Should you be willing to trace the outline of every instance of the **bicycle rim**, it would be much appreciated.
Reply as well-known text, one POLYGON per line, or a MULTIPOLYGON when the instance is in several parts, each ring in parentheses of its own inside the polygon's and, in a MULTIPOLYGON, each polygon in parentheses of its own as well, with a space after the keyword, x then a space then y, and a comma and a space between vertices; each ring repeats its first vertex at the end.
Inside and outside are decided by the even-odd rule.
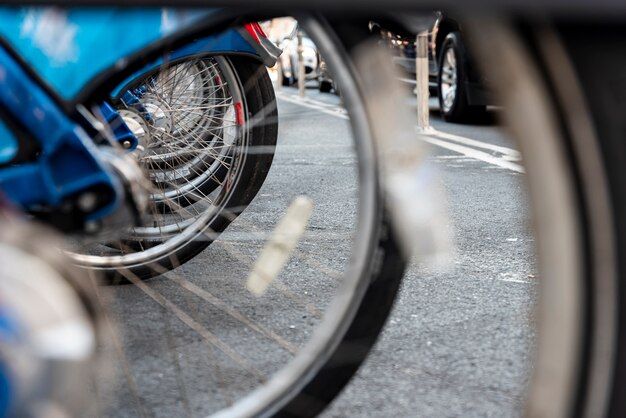
POLYGON ((612 411, 608 403, 611 395, 617 333, 617 287, 615 221, 612 214, 611 189, 602 143, 596 133, 582 85, 589 80, 578 81, 575 68, 556 30, 549 26, 530 23, 517 33, 499 22, 486 19, 473 23, 480 52, 491 65, 498 65, 499 72, 489 71, 504 94, 508 122, 517 138, 524 157, 534 218, 540 273, 540 297, 537 315, 538 340, 532 381, 528 393, 526 415, 531 416, 622 416, 618 410, 612 411))
MULTIPOLYGON (((138 159, 150 179, 152 200, 151 209, 143 218, 140 226, 133 227, 118 240, 105 244, 89 243, 78 252, 69 252, 70 257, 81 267, 105 270, 140 267, 176 256, 177 252, 190 242, 216 236, 220 233, 210 228, 219 217, 235 217, 236 208, 226 206, 239 181, 246 181, 240 178, 249 148, 249 123, 241 119, 248 111, 242 84, 229 61, 224 57, 200 59, 196 58, 169 66, 141 81, 137 86, 146 86, 140 101, 147 111, 134 111, 134 118, 151 122, 138 154, 138 159)), ((125 116, 132 111, 126 110, 125 116)))
MULTIPOLYGON (((347 54, 327 27, 310 20, 309 32, 325 51, 341 85, 350 116, 350 123, 343 118, 333 119, 341 133, 321 144, 307 143, 307 134, 299 133, 291 146, 276 148, 277 163, 256 200, 207 251, 196 258, 197 266, 185 267, 145 283, 124 268, 118 269, 135 287, 107 287, 99 291, 121 330, 121 368, 131 389, 120 396, 133 399, 112 401, 116 417, 135 407, 139 414, 175 415, 159 393, 159 370, 144 362, 165 346, 164 357, 172 356, 163 373, 175 373, 179 391, 192 391, 182 375, 198 373, 198 369, 189 369, 178 360, 178 354, 207 350, 200 357, 217 359, 207 372, 212 382, 211 388, 193 396, 186 408, 202 415, 220 413, 229 416, 258 416, 286 413, 309 415, 319 411, 334 397, 361 363, 383 325, 398 287, 404 264, 383 212, 376 152, 359 89, 347 54), (306 194, 314 205, 311 220, 304 219, 304 233, 278 275, 271 278, 267 293, 256 296, 244 279, 256 270, 255 261, 269 248, 279 245, 272 241, 276 226, 306 194), (308 410, 293 403, 317 392, 306 389, 313 383, 320 384, 322 371, 332 382, 308 410), (339 348, 350 349, 356 344, 361 347, 337 373, 333 370, 339 348), (332 181, 320 186, 319 179, 328 176, 329 166, 338 169, 333 178, 348 179, 341 189, 332 181), (232 334, 252 334, 234 346, 228 343, 232 334), (334 197, 332 204, 317 203, 316 199, 329 192, 334 197), (152 312, 148 323, 133 315, 145 310, 152 312), (312 154, 321 161, 300 162, 312 154), (368 300, 374 307, 362 306, 363 300, 368 300), (142 347, 144 340, 152 341, 151 345, 142 347), (130 295, 143 296, 134 302, 130 295), (285 198, 275 196, 279 189, 285 198)), ((255 80, 241 80, 244 89, 255 80)), ((202 230, 193 239, 204 239, 202 230)), ((188 239, 177 234, 173 239, 188 239)))

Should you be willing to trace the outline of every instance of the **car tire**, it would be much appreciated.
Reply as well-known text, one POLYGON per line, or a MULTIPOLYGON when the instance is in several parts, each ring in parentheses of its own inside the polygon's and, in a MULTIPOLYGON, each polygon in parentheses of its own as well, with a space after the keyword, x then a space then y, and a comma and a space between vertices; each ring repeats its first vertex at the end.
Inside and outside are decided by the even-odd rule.
POLYGON ((290 85, 290 77, 285 76, 284 71, 285 70, 281 69, 282 74, 281 85, 285 87, 291 86, 290 85))
POLYGON ((323 93, 327 93, 331 92, 332 88, 332 83, 329 81, 324 80, 319 82, 319 91, 323 93))
POLYGON ((466 85, 467 81, 466 52, 459 32, 451 32, 446 37, 440 50, 439 55, 437 86, 437 91, 441 113, 444 119, 449 122, 470 122, 482 119, 486 112, 486 106, 473 106, 469 104, 468 97, 468 93, 466 85))
POLYGON ((293 60, 290 59, 290 70, 289 85, 291 85, 292 86, 297 84, 298 80, 296 76, 297 70, 297 66, 294 66, 294 64, 293 60))

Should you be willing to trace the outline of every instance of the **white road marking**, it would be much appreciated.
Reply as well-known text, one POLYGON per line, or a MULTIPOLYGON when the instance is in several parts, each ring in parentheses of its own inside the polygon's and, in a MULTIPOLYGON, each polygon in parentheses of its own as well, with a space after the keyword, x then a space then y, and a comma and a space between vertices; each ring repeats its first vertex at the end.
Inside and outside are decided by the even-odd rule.
POLYGON ((531 283, 533 282, 524 280, 511 278, 504 278, 500 279, 497 279, 497 280, 505 282, 513 283, 528 284, 533 284, 531 283))
MULTIPOLYGON (((484 142, 456 135, 446 133, 431 129, 430 131, 419 133, 418 137, 423 140, 433 145, 459 153, 473 159, 478 160, 506 169, 519 173, 525 173, 524 168, 519 164, 512 162, 521 159, 519 152, 513 149, 484 142), (489 150, 504 155, 501 157, 492 154, 472 148, 473 147, 489 150)), ((276 97, 289 102, 312 109, 337 117, 348 120, 349 118, 345 110, 337 106, 329 107, 328 104, 316 101, 309 98, 299 98, 279 92, 276 97)))
POLYGON ((519 151, 506 147, 496 145, 475 140, 457 135, 447 133, 439 131, 435 131, 434 135, 442 139, 447 139, 459 143, 466 145, 473 146, 479 148, 491 150, 511 157, 513 161, 519 161, 521 158, 519 151))
POLYGON ((345 110, 336 106, 331 109, 326 106, 322 106, 318 103, 322 103, 306 98, 302 99, 298 98, 290 97, 290 95, 280 93, 276 96, 283 100, 305 107, 320 111, 327 114, 344 119, 348 120, 349 118, 345 110))
POLYGON ((399 77, 398 80, 403 82, 413 84, 417 84, 417 81, 414 79, 405 78, 399 77))
POLYGON ((524 168, 520 165, 509 161, 499 157, 494 156, 485 152, 461 145, 452 143, 439 139, 428 134, 421 134, 420 138, 425 141, 434 145, 465 155, 474 159, 483 161, 496 166, 520 173, 525 173, 524 168))
POLYGON ((507 272, 505 273, 500 273, 499 277, 496 278, 496 280, 505 282, 514 283, 527 284, 531 284, 535 282, 521 277, 524 274, 521 274, 513 272, 507 272))
POLYGON ((433 156, 430 158, 435 159, 444 159, 442 160, 450 159, 454 160, 459 159, 467 159, 466 157, 458 155, 436 155, 438 156, 433 156))

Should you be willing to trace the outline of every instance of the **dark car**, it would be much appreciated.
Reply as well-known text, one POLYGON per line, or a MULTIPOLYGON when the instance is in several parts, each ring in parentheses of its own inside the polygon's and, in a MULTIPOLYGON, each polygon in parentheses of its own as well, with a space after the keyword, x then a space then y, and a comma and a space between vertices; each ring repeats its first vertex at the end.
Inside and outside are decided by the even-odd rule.
POLYGON ((470 121, 482 117, 490 100, 486 81, 478 69, 473 56, 466 46, 465 39, 461 26, 459 22, 440 12, 430 34, 430 49, 432 58, 430 68, 430 80, 436 83, 436 89, 442 114, 447 121, 455 122, 470 121))
POLYGON ((319 91, 326 93, 333 91, 338 95, 338 90, 334 80, 323 57, 320 57, 319 72, 318 80, 319 82, 319 91))
MULTIPOLYGON (((488 93, 487 82, 478 70, 472 55, 465 45, 465 37, 458 21, 441 12, 436 12, 433 16, 428 36, 429 62, 429 82, 431 91, 438 96, 441 113, 445 120, 452 122, 464 122, 471 121, 481 118, 486 111, 486 106, 492 103, 488 93)), ((382 41, 392 50, 394 64, 400 69, 402 74, 401 80, 415 84, 415 62, 416 54, 415 45, 416 35, 396 29, 390 30, 376 23, 370 23, 370 30, 380 33, 382 41)))

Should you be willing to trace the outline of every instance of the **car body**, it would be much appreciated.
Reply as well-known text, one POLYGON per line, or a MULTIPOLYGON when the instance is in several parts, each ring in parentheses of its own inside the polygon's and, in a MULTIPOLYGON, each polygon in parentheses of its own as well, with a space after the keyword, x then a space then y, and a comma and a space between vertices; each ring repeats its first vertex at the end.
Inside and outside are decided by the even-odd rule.
MULTIPOLYGON (((296 83, 298 79, 298 68, 299 64, 298 47, 298 41, 297 37, 293 37, 284 39, 280 46, 283 50, 280 60, 282 71, 284 85, 291 85, 296 83)), ((302 40, 303 51, 302 52, 305 74, 305 81, 309 81, 318 80, 320 72, 320 57, 316 46, 310 38, 303 33, 302 40)))
POLYGON ((464 85, 464 89, 467 102, 470 107, 484 108, 487 105, 492 104, 492 100, 488 86, 488 81, 481 72, 470 49, 466 48, 466 36, 460 23, 446 14, 438 11, 436 20, 429 34, 429 50, 431 54, 429 69, 429 82, 434 85, 436 91, 439 97, 441 95, 440 82, 439 78, 441 71, 442 56, 446 40, 453 34, 457 34, 459 38, 462 55, 460 65, 462 65, 465 73, 464 85))
POLYGON ((320 92, 328 93, 332 91, 337 94, 339 93, 338 89, 334 80, 323 57, 320 57, 319 72, 318 80, 319 82, 319 88, 320 92))
MULTIPOLYGON (((429 85, 431 92, 438 96, 443 117, 448 121, 457 122, 471 121, 480 117, 485 111, 487 105, 492 104, 492 100, 489 93, 488 82, 480 72, 473 56, 466 46, 466 36, 459 22, 442 12, 435 12, 430 18, 428 36, 429 85)), ((400 80, 416 85, 416 51, 415 47, 416 35, 394 28, 390 30, 377 23, 371 22, 370 30, 378 32, 381 37, 381 41, 388 46, 392 53, 394 66, 400 71, 400 80)))

